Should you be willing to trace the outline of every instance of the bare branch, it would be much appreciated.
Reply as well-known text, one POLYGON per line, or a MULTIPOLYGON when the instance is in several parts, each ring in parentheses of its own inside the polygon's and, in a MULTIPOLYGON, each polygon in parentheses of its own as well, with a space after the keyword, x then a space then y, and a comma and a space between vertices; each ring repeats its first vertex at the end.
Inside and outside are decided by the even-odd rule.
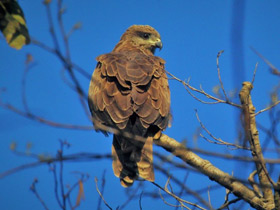
MULTIPOLYGON (((106 180, 105 179, 106 170, 104 170, 103 173, 102 177, 101 192, 99 192, 103 195, 105 187, 106 180)), ((101 209, 101 201, 102 197, 100 195, 97 206, 97 210, 101 209)))
POLYGON ((222 90, 225 97, 226 101, 230 101, 229 100, 228 98, 225 90, 223 84, 221 77, 219 65, 219 58, 224 51, 225 50, 222 50, 218 52, 216 60, 217 66, 218 76, 221 87, 222 90))
POLYGON ((255 49, 252 47, 250 47, 252 51, 256 53, 269 67, 271 71, 271 73, 275 75, 280 76, 280 71, 270 62, 260 53, 255 49))
POLYGON ((74 130, 72 129, 79 130, 94 130, 93 126, 85 126, 79 125, 65 124, 52 121, 46 119, 42 117, 36 115, 30 112, 27 112, 20 110, 12 105, 5 103, 3 103, 0 99, 0 106, 3 108, 7 109, 20 115, 24 117, 50 126, 60 128, 69 129, 74 130))
MULTIPOLYGON (((33 44, 46 51, 56 56, 57 56, 57 53, 55 49, 50 47, 39 41, 35 39, 31 39, 32 44, 33 44)), ((77 64, 73 63, 71 63, 71 67, 72 65, 74 69, 83 76, 88 79, 91 79, 91 75, 84 69, 77 64)), ((67 59, 63 56, 62 60, 66 60, 67 59)))
MULTIPOLYGON (((183 83, 184 87, 191 96, 198 101, 205 104, 217 104, 221 102, 218 101, 210 102, 202 100, 197 97, 193 94, 192 93, 189 89, 187 85, 184 84, 186 83, 183 83)), ((190 81, 191 80, 188 80, 188 85, 190 81)), ((201 91, 205 92, 202 90, 201 90, 201 91)))
MULTIPOLYGON (((154 165, 155 169, 156 169, 161 172, 169 179, 170 179, 179 186, 181 187, 181 191, 185 191, 188 195, 190 195, 196 199, 199 203, 204 205, 209 208, 210 208, 209 204, 202 198, 201 194, 189 188, 179 179, 174 176, 168 171, 163 167, 159 167, 158 165, 154 165)), ((177 196, 180 197, 182 196, 177 196)))
POLYGON ((29 71, 32 67, 34 67, 33 58, 31 54, 27 54, 26 57, 24 72, 21 83, 21 89, 22 101, 24 108, 26 112, 29 112, 29 110, 26 98, 26 83, 27 75, 29 71), (31 65, 32 63, 33 65, 31 65))
POLYGON ((142 210, 142 204, 141 203, 142 199, 143 191, 142 191, 139 198, 139 206, 140 210, 142 210))
POLYGON ((222 210, 229 206, 230 205, 235 203, 241 200, 241 198, 237 198, 235 199, 234 199, 230 201, 225 202, 222 206, 217 209, 218 210, 222 210))
MULTIPOLYGON (((197 100, 201 101, 203 103, 207 103, 211 104, 222 103, 228 104, 238 108, 241 108, 241 106, 232 102, 223 100, 211 95, 207 93, 203 90, 202 89, 200 90, 191 86, 188 81, 186 84, 186 82, 176 77, 172 74, 170 72, 166 71, 166 73, 172 77, 175 80, 183 84, 185 88, 187 87, 191 90, 195 92, 197 92, 214 101, 215 102, 204 102, 196 97, 193 97, 197 100)), ((187 92, 190 93, 190 91, 187 92)), ((194 95, 192 94, 191 94, 192 96, 194 95)))
POLYGON ((62 203, 64 208, 66 209, 66 197, 64 191, 64 183, 63 166, 64 166, 63 159, 62 160, 64 149, 64 145, 68 144, 66 143, 61 140, 60 141, 60 150, 58 150, 57 155, 60 161, 59 162, 60 167, 59 174, 59 180, 61 193, 62 203))
POLYGON ((251 185, 257 196, 262 197, 261 193, 258 186, 255 181, 254 178, 255 175, 257 175, 257 170, 254 170, 250 175, 248 179, 248 180, 251 185))
MULTIPOLYGON (((186 173, 186 174, 183 181, 182 180, 183 185, 181 186, 181 190, 178 195, 178 197, 182 197, 184 190, 185 182, 186 182, 189 175, 189 173, 186 173)), ((179 209, 178 208, 178 206, 177 206, 175 210, 179 209)), ((177 201, 178 203, 180 202, 178 201, 177 201)))
MULTIPOLYGON (((128 196, 126 201, 121 205, 120 204, 119 209, 122 209, 126 207, 133 199, 134 198, 136 197, 137 193, 141 188, 142 186, 143 188, 143 183, 141 180, 138 184, 138 185, 134 190, 130 191, 131 190, 126 190, 128 196), (130 192, 130 193, 127 192, 131 191, 130 192)), ((143 190, 140 195, 140 198, 139 202, 142 202, 140 201, 143 193, 143 190)), ((140 206, 140 203, 139 204, 140 206)))
MULTIPOLYGON (((254 112, 255 114, 255 107, 253 106, 250 93, 253 88, 253 85, 249 82, 243 82, 243 86, 239 94, 240 99, 243 109, 245 128, 246 137, 250 144, 251 148, 252 155, 254 159, 259 160, 255 163, 258 172, 260 183, 263 186, 269 186, 271 183, 274 187, 274 184, 269 175, 266 168, 261 148, 259 138, 258 131, 256 126, 255 117, 254 112)), ((262 191, 265 199, 268 200, 270 205, 274 205, 273 200, 273 196, 272 191, 270 187, 262 187, 262 191)))
POLYGON ((211 208, 211 210, 213 209, 212 206, 211 201, 210 190, 210 186, 208 186, 207 194, 208 196, 208 201, 211 208))
POLYGON ((255 67, 252 80, 251 83, 254 84, 256 73, 258 65, 258 61, 255 66, 255 67))
POLYGON ((65 210, 66 208, 65 204, 64 206, 60 199, 58 193, 58 182, 57 178, 56 165, 54 164, 53 163, 50 169, 53 173, 54 181, 54 187, 55 197, 61 209, 65 210))
MULTIPOLYGON (((167 187, 169 183, 170 179, 168 177, 168 179, 164 188, 163 188, 159 185, 157 183, 153 182, 151 183, 153 184, 159 188, 161 190, 165 192, 176 199, 176 200, 180 202, 181 206, 187 209, 191 209, 183 204, 185 203, 191 205, 202 210, 207 210, 203 208, 196 204, 182 199, 177 196, 168 190, 168 187, 167 187)), ((168 204, 174 207, 175 207, 178 205, 168 204)), ((165 201, 164 199, 163 201, 165 201)))
POLYGON ((35 195, 40 202, 44 208, 46 210, 48 210, 49 209, 42 198, 40 196, 36 188, 36 184, 38 183, 38 179, 36 178, 35 178, 30 187, 30 189, 35 195))
POLYGON ((48 4, 43 4, 46 6, 47 16, 49 24, 49 31, 51 35, 55 48, 56 49, 60 51, 60 49, 58 39, 55 33, 54 28, 53 20, 51 12, 50 5, 48 4))
MULTIPOLYGON (((112 158, 111 154, 101 154, 83 153, 75 153, 77 154, 66 155, 60 158, 56 157, 51 157, 47 156, 37 155, 37 161, 30 163, 21 165, 17 167, 11 169, 4 172, 0 173, 0 179, 20 171, 27 169, 36 167, 43 164, 55 163, 61 161, 61 159, 64 161, 91 161, 95 159, 97 160, 104 159, 112 159, 112 158)), ((54 167, 51 167, 51 171, 52 169, 54 167)))
POLYGON ((96 189, 99 195, 102 199, 105 205, 111 210, 112 210, 112 209, 106 201, 100 191, 98 187, 98 181, 96 177, 95 176, 96 189))
POLYGON ((74 189, 78 187, 80 184, 80 182, 84 183, 88 180, 90 176, 87 174, 86 174, 79 172, 73 172, 76 173, 80 174, 80 177, 76 183, 75 183, 70 187, 65 195, 65 198, 68 200, 71 210, 73 210, 79 206, 77 202, 75 206, 72 206, 71 201, 71 200, 70 196, 74 189))
POLYGON ((195 110, 196 116, 197 119, 200 124, 202 129, 206 131, 209 136, 215 140, 216 141, 212 141, 208 139, 201 134, 199 135, 211 143, 217 144, 219 145, 223 145, 235 147, 239 149, 243 149, 250 150, 249 148, 241 146, 236 144, 231 144, 233 143, 226 142, 219 138, 216 138, 204 125, 199 118, 197 110, 195 110))
POLYGON ((267 203, 262 200, 255 195, 255 192, 250 189, 246 186, 241 183, 228 174, 222 171, 214 166, 207 160, 201 158, 189 150, 184 146, 175 140, 163 134, 162 134, 161 138, 155 141, 156 144, 162 147, 176 156, 185 162, 199 170, 202 173, 207 176, 212 180, 232 191, 232 193, 241 198, 247 202, 253 207, 260 210, 264 210, 273 209, 271 206, 267 205, 267 203))
POLYGON ((280 104, 280 100, 277 101, 273 104, 271 105, 266 108, 259 111, 254 114, 255 116, 263 112, 267 111, 271 109, 279 104, 280 104))

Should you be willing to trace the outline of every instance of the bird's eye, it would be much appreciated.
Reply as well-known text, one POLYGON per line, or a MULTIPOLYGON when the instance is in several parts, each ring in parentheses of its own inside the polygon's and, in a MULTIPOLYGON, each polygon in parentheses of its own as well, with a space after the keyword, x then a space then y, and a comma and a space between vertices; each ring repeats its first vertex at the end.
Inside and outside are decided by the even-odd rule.
POLYGON ((141 33, 141 37, 144 39, 149 39, 151 34, 149 33, 141 33))
POLYGON ((137 35, 143 39, 147 40, 148 39, 150 38, 151 34, 149 33, 144 32, 140 31, 139 32, 138 30, 137 35))
POLYGON ((144 33, 143 36, 143 38, 148 39, 150 36, 150 34, 146 33, 144 33))

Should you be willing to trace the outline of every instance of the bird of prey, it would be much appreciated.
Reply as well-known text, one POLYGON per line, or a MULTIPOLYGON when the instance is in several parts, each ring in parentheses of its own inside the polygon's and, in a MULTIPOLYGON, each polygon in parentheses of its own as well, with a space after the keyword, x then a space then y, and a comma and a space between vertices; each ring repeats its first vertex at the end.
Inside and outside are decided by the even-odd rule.
POLYGON ((170 92, 167 78, 164 67, 165 61, 159 57, 154 56, 156 48, 162 49, 162 44, 160 35, 153 27, 146 25, 133 25, 126 30, 112 52, 98 56, 97 59, 97 65, 92 76, 89 88, 88 99, 89 107, 91 111, 93 122, 96 130, 100 130, 106 135, 109 130, 102 129, 99 125, 103 125, 119 131, 118 134, 114 134, 113 139, 112 151, 113 159, 113 170, 115 175, 120 178, 121 186, 126 187, 131 186, 135 179, 142 178, 149 181, 154 181, 153 158, 153 139, 159 138, 162 131, 167 127, 170 117, 170 92), (132 134, 133 137, 128 137, 122 134, 127 133, 132 134), (136 140, 139 136, 146 141, 136 140))

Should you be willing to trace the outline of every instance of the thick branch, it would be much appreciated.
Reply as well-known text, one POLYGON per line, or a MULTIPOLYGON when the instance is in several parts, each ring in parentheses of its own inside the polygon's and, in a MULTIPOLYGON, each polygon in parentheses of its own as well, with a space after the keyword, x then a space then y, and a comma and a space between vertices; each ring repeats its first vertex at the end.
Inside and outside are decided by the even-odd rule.
POLYGON ((170 152, 188 164, 192 166, 208 177, 212 180, 229 189, 232 193, 241 198, 247 202, 256 209, 263 210, 268 210, 273 209, 272 207, 267 205, 267 203, 257 196, 254 191, 250 189, 240 182, 234 179, 233 177, 217 168, 213 165, 207 160, 201 158, 189 150, 184 146, 175 140, 171 138, 166 135, 162 134, 161 138, 154 141, 157 145, 162 147, 166 150, 170 152))
POLYGON ((252 155, 255 160, 255 162, 259 178, 260 185, 266 187, 262 187, 263 196, 268 202, 272 204, 273 202, 273 195, 271 187, 267 187, 274 183, 273 182, 270 177, 267 171, 263 155, 261 148, 258 132, 256 125, 255 118, 255 107, 253 106, 250 93, 253 88, 253 87, 252 83, 248 82, 243 82, 243 86, 239 94, 240 99, 242 106, 243 113, 244 117, 244 121, 246 138, 249 141, 251 148, 252 155))

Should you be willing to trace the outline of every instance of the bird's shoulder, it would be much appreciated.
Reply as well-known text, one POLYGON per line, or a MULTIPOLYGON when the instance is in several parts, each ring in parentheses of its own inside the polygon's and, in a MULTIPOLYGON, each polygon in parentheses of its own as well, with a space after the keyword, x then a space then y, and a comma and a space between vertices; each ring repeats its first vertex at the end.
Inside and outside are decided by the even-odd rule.
POLYGON ((165 64, 165 60, 157 56, 151 55, 147 55, 143 53, 140 51, 133 52, 131 51, 123 52, 112 52, 100 55, 96 57, 97 62, 104 63, 110 63, 114 62, 127 63, 132 62, 134 61, 138 63, 141 62, 141 64, 158 64, 163 65, 165 64))
POLYGON ((103 54, 97 57, 96 59, 98 63, 96 69, 100 69, 102 76, 117 77, 118 80, 129 81, 133 83, 138 83, 144 79, 145 81, 153 76, 160 77, 164 72, 164 66, 165 62, 162 58, 152 55, 147 55, 143 53, 139 52, 110 52, 112 53, 103 54))

